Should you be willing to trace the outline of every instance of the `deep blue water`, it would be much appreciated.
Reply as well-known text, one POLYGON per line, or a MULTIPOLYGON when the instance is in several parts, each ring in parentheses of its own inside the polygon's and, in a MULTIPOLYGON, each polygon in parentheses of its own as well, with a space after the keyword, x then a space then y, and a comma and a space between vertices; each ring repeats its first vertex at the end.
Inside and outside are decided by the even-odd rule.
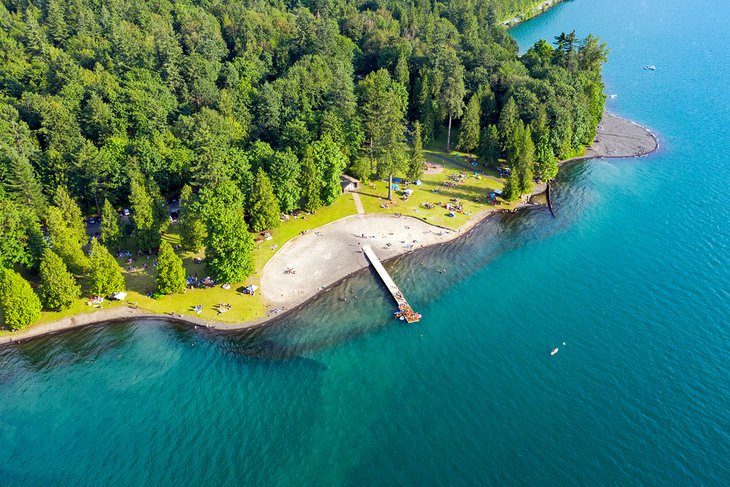
POLYGON ((152 320, 82 330, 0 349, 0 485, 404 485, 471 485, 494 484, 549 485, 730 485, 730 205, 727 131, 730 124, 730 58, 726 43, 730 5, 722 2, 667 0, 571 0, 513 31, 523 48, 541 36, 550 38, 564 30, 599 34, 613 49, 605 72, 610 110, 648 126, 661 135, 661 151, 647 158, 591 161, 564 168, 556 193, 557 220, 541 208, 489 221, 455 243, 403 257, 388 265, 423 319, 417 326, 404 326, 390 318, 391 304, 367 270, 300 312, 270 326, 248 333, 212 335, 152 320), (645 64, 657 65, 654 73, 642 70, 645 64))

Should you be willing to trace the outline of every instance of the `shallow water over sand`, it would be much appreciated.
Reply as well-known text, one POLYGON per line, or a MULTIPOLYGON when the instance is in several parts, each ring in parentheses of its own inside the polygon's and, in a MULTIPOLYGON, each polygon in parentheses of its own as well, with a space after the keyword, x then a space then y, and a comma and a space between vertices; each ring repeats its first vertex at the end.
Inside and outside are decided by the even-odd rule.
POLYGON ((730 481, 730 384, 730 238, 727 188, 730 177, 723 134, 730 123, 730 59, 723 44, 730 7, 712 2, 582 0, 565 4, 514 31, 523 44, 567 30, 599 33, 613 49, 606 73, 611 110, 646 125, 661 135, 662 149, 655 155, 633 160, 596 160, 565 167, 555 191, 556 220, 543 207, 489 220, 464 239, 399 258, 386 266, 424 319, 417 326, 405 326, 391 319, 392 306, 368 269, 300 311, 260 330, 216 335, 149 320, 75 331, 0 350, 0 485, 279 484, 335 485, 432 484, 474 485, 514 483, 536 485, 596 484, 725 485, 730 481), (654 73, 642 70, 645 64, 657 65, 654 73))

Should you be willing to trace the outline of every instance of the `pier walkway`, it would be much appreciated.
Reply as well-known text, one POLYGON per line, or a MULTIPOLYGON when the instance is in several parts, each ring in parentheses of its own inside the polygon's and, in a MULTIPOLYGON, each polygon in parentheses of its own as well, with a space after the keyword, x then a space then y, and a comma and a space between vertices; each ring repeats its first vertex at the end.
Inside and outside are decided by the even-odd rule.
POLYGON ((398 305, 402 318, 409 323, 414 323, 419 321, 421 316, 413 311, 413 310, 398 287, 385 269, 377 256, 369 245, 362 245, 362 249, 368 260, 372 266, 376 271, 384 284, 398 305))

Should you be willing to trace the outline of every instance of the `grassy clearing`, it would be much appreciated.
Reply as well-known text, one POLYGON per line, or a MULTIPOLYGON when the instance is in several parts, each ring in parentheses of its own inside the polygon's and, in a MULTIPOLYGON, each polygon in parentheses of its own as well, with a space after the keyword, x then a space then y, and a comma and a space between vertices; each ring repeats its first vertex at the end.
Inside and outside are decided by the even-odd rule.
MULTIPOLYGON (((443 166, 444 171, 436 174, 424 174, 420 179, 423 184, 418 186, 412 184, 408 186, 414 192, 407 200, 402 192, 407 188, 399 183, 399 191, 394 191, 392 204, 387 202, 388 181, 377 181, 361 187, 359 192, 366 213, 398 213, 418 218, 428 223, 452 229, 460 228, 478 212, 488 207, 487 198, 490 191, 503 188, 503 183, 497 176, 495 171, 481 167, 475 168, 464 158, 467 154, 454 151, 448 154, 438 148, 445 145, 445 140, 437 140, 429 144, 430 149, 424 153, 428 162, 443 166), (456 213, 453 218, 441 204, 454 203, 453 199, 457 199, 463 206, 463 213, 456 213), (464 180, 449 187, 443 184, 453 181, 449 178, 460 173, 464 180), (459 163, 455 163, 437 156, 445 156, 459 163), (425 204, 434 205, 428 209, 425 204)), ((499 199, 501 209, 514 207, 499 199)))

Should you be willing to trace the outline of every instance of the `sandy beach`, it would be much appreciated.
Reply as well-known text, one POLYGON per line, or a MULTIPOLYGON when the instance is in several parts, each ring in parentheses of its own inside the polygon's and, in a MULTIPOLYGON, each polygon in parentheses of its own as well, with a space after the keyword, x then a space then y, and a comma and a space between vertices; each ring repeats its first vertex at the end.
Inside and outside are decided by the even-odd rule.
MULTIPOLYGON (((377 213, 352 215, 300 235, 285 243, 265 266, 261 273, 261 293, 271 308, 278 311, 260 319, 238 324, 233 324, 204 320, 188 315, 155 314, 145 310, 122 306, 74 316, 39 325, 0 337, 0 345, 103 322, 137 318, 162 318, 185 322, 191 325, 222 330, 233 330, 256 326, 299 306, 346 277, 368 265, 360 248, 362 244, 370 245, 382 261, 431 245, 447 242, 465 234, 492 213, 504 211, 498 207, 485 207, 457 231, 441 228, 412 217, 377 213)), ((614 158, 638 157, 657 151, 658 145, 655 135, 648 130, 628 120, 606 113, 597 131, 596 139, 583 156, 562 163, 601 157, 614 158)), ((535 192, 544 191, 544 185, 536 187, 535 192)))
POLYGON ((631 121, 606 112, 597 129, 594 143, 588 148, 583 156, 568 160, 562 163, 597 158, 627 158, 643 156, 655 152, 658 148, 658 139, 650 130, 631 121))

